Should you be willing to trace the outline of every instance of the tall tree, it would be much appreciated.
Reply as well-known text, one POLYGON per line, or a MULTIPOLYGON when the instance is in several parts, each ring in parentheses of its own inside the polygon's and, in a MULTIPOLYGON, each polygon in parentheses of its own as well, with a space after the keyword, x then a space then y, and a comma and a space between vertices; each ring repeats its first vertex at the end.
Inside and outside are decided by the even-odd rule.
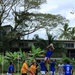
POLYGON ((64 19, 62 16, 58 15, 47 14, 37 13, 33 13, 25 12, 27 13, 23 12, 18 13, 20 14, 17 13, 16 17, 15 15, 15 20, 16 22, 14 30, 17 29, 18 32, 24 34, 22 35, 27 35, 32 33, 42 28, 47 28, 51 29, 58 26, 58 25, 63 24, 61 23, 65 20, 64 19))
POLYGON ((70 30, 71 32, 71 27, 69 27, 69 26, 66 22, 65 25, 64 24, 63 29, 60 29, 61 35, 60 34, 59 39, 69 40, 71 37, 70 30))
POLYGON ((37 42, 37 47, 39 47, 43 49, 44 49, 51 43, 53 43, 55 36, 52 36, 49 32, 49 30, 46 30, 46 32, 47 40, 44 39, 39 37, 39 36, 35 38, 35 37, 34 35, 34 40, 38 41, 37 42))
MULTIPOLYGON (((37 12, 38 13, 35 12, 37 8, 38 9, 39 9, 41 4, 46 2, 46 0, 35 0, 37 1, 33 0, 21 0, 24 1, 20 4, 19 5, 24 9, 20 10, 19 8, 19 11, 13 9, 13 11, 15 14, 14 13, 15 17, 14 20, 15 18, 15 25, 13 30, 15 30, 19 33, 21 33, 21 35, 27 35, 32 33, 40 29, 41 28, 47 28, 51 29, 59 25, 64 23, 66 20, 65 18, 64 18, 60 15, 44 14, 37 12), (33 12, 31 12, 32 10, 33 12)), ((17 9, 16 7, 15 9, 17 9)))
MULTIPOLYGON (((65 24, 66 19, 60 15, 45 14, 40 13, 38 12, 36 13, 35 11, 41 7, 39 6, 47 1, 45 0, 0 0, 0 28, 6 21, 6 20, 9 20, 13 22, 13 26, 12 24, 13 27, 11 31, 7 34, 6 34, 4 38, 7 39, 4 41, 8 41, 8 43, 14 39, 18 39, 19 38, 20 40, 21 36, 24 36, 32 33, 40 29, 41 28, 47 28, 51 29, 61 24, 63 25, 64 22, 65 24), (10 16, 14 17, 14 19, 10 17, 10 16), (34 13, 33 11, 34 10, 34 13)), ((7 21, 8 22, 10 21, 7 21)))
MULTIPOLYGON (((18 36, 22 36, 27 35, 34 32, 39 29, 42 28, 46 27, 47 29, 47 27, 51 29, 51 28, 56 27, 56 26, 61 24, 65 22, 67 20, 60 15, 45 14, 33 12, 30 11, 32 11, 40 8, 40 5, 46 2, 46 0, 15 0, 17 1, 13 0, 5 0, 7 1, 1 0, 0 9, 1 9, 0 12, 1 12, 0 15, 0 27, 7 19, 8 21, 8 18, 11 20, 10 16, 12 15, 14 17, 14 20, 11 22, 15 21, 15 26, 13 23, 14 27, 13 25, 13 29, 9 34, 11 37, 12 35, 14 39, 15 38, 18 36), (14 13, 12 14, 11 11, 12 12, 14 13), (9 14, 11 13, 11 15, 9 14)), ((12 40, 12 37, 11 38, 12 40)))
POLYGON ((71 40, 75 40, 75 27, 70 28, 72 29, 70 33, 71 35, 71 40))
MULTIPOLYGON (((13 0, 0 0, 0 28, 8 19, 12 19, 8 17, 10 17, 10 13, 14 5, 17 4, 17 1, 13 0)), ((18 1, 19 3, 19 0, 18 1)))

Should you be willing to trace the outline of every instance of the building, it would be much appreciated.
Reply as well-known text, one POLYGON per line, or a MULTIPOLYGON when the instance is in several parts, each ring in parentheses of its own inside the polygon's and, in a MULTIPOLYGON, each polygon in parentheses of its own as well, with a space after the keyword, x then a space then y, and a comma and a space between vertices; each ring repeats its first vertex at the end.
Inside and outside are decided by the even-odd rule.
MULTIPOLYGON (((11 42, 11 49, 16 50, 16 51, 20 49, 18 48, 20 48, 25 51, 29 51, 31 48, 31 46, 34 46, 32 45, 37 46, 37 41, 35 40, 18 40, 20 41, 15 40, 11 42)), ((53 42, 59 42, 60 45, 62 41, 64 44, 63 45, 65 51, 66 49, 66 56, 71 57, 75 57, 75 41, 73 40, 56 40, 53 42)))
POLYGON ((64 44, 64 49, 68 51, 66 51, 66 56, 71 57, 75 57, 75 40, 56 40, 56 42, 63 42, 64 44))

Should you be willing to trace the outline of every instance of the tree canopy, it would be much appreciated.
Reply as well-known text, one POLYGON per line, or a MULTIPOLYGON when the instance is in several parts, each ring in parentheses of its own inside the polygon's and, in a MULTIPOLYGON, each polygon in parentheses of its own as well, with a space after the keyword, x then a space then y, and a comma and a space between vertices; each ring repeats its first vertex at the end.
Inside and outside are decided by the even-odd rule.
POLYGON ((46 27, 50 29, 64 23, 66 20, 65 18, 60 15, 47 14, 43 14, 39 12, 37 12, 36 13, 36 9, 40 9, 40 5, 46 2, 46 0, 35 0, 37 1, 33 0, 15 0, 17 1, 13 0, 5 0, 7 1, 2 0, 0 3, 1 3, 0 6, 0 10, 1 8, 0 13, 1 11, 0 16, 0 25, 1 27, 3 23, 7 20, 9 20, 13 22, 13 26, 12 24, 11 24, 13 27, 12 33, 14 30, 14 34, 16 31, 16 35, 19 33, 23 34, 19 36, 21 36, 24 35, 22 36, 27 35, 31 33, 32 33, 41 28, 45 28, 46 27), (12 16, 15 17, 13 18, 15 19, 9 17, 12 16), (34 9, 35 11, 33 11, 34 9), (13 21, 11 20, 13 19, 13 21), (10 14, 11 12, 11 15, 10 14))
POLYGON ((62 30, 60 27, 61 34, 62 33, 59 37, 59 39, 69 40, 71 35, 70 33, 71 29, 67 23, 65 23, 62 30))
POLYGON ((56 15, 52 14, 48 14, 44 13, 46 14, 38 12, 36 12, 40 9, 40 5, 47 2, 45 1, 47 0, 0 0, 0 27, 3 27, 4 29, 3 25, 4 23, 7 27, 7 21, 8 23, 11 22, 12 29, 8 34, 7 31, 3 31, 6 32, 5 36, 4 37, 5 39, 11 41, 11 40, 21 38, 19 37, 24 36, 32 33, 40 29, 41 28, 47 28, 51 30, 53 28, 59 25, 63 25, 67 20, 65 18, 58 14, 56 15))
POLYGON ((63 39, 62 40, 64 39, 65 40, 75 40, 75 27, 69 27, 68 23, 65 23, 62 29, 61 27, 60 29, 61 35, 60 33, 59 39, 63 39))

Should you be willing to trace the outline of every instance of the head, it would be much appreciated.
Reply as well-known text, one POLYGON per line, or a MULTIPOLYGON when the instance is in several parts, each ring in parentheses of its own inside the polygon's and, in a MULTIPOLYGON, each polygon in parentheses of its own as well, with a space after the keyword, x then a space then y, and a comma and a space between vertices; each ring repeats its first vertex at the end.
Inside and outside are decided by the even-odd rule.
POLYGON ((65 62, 68 64, 70 64, 70 61, 68 60, 65 62))
POLYGON ((34 65, 36 65, 36 62, 31 63, 34 65))
POLYGON ((27 63, 27 60, 24 60, 23 63, 27 63))
POLYGON ((40 62, 44 62, 44 60, 40 60, 40 62))
POLYGON ((55 59, 51 60, 54 62, 57 60, 55 59))
POLYGON ((12 62, 10 62, 10 65, 12 65, 12 62))
POLYGON ((35 58, 32 62, 36 63, 36 62, 35 58))
POLYGON ((62 64, 62 60, 60 60, 60 64, 62 64))

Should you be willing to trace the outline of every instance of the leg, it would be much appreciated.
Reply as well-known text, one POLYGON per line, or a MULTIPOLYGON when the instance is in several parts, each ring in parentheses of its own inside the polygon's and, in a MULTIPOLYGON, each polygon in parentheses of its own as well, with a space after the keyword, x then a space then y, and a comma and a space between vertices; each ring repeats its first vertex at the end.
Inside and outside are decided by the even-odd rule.
POLYGON ((27 75, 27 73, 23 73, 25 74, 21 74, 23 75, 27 75))

